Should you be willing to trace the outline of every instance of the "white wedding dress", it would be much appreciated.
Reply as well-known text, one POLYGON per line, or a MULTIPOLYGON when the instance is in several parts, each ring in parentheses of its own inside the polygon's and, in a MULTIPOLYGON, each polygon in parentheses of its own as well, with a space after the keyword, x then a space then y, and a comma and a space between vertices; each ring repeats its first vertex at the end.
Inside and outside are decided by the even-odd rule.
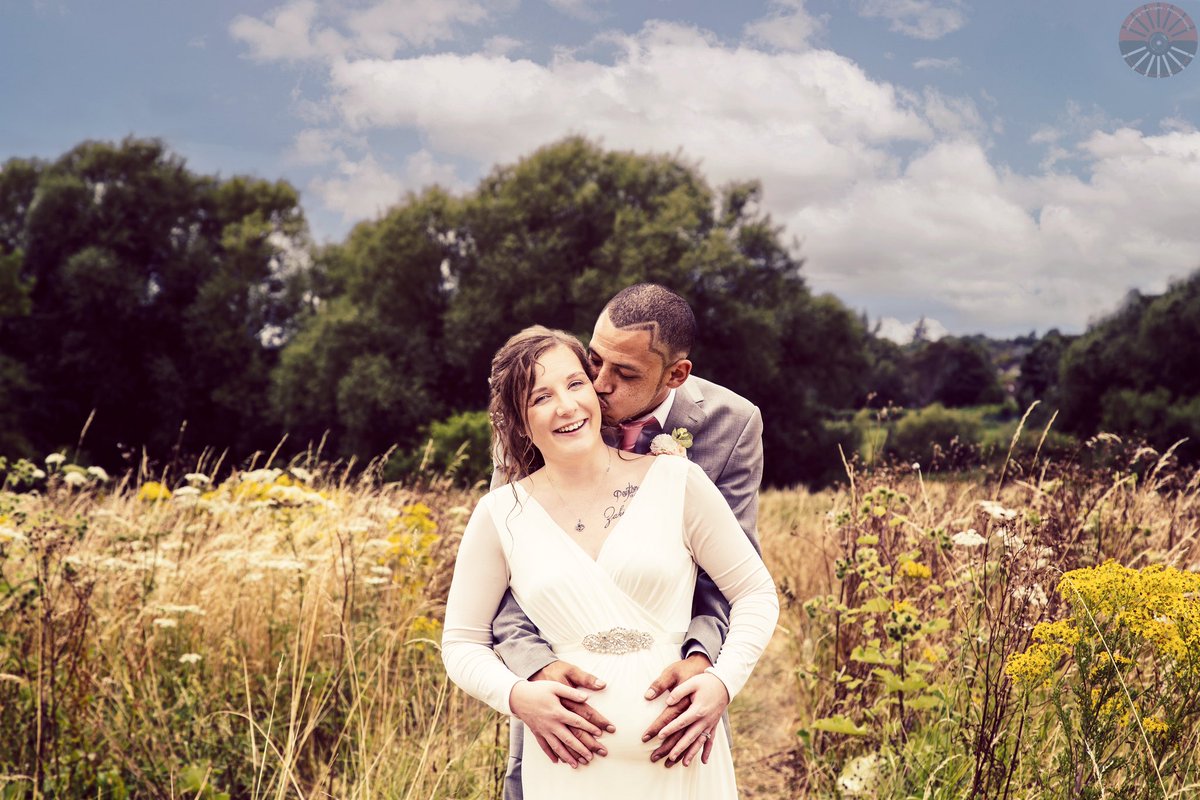
POLYGON ((518 602, 557 655, 606 681, 606 689, 592 694, 589 702, 612 722, 617 731, 601 736, 609 754, 577 769, 549 761, 532 735, 526 735, 523 756, 524 800, 610 800, 624 796, 668 800, 729 800, 738 796, 725 726, 717 724, 710 763, 667 768, 648 759, 657 742, 642 743, 641 736, 665 705, 665 695, 654 701, 644 700, 644 692, 665 667, 681 657, 680 648, 690 621, 698 562, 732 604, 729 634, 711 672, 723 681, 732 699, 745 683, 774 630, 779 607, 771 577, 720 493, 700 468, 679 456, 658 456, 594 560, 520 487, 504 486, 490 492, 478 504, 463 535, 447 604, 442 654, 450 677, 464 690, 504 714, 510 714, 509 694, 521 678, 508 670, 491 649, 491 622, 504 593, 510 585, 518 602), (584 647, 584 638, 620 627, 653 636, 650 647, 620 654, 584 647))

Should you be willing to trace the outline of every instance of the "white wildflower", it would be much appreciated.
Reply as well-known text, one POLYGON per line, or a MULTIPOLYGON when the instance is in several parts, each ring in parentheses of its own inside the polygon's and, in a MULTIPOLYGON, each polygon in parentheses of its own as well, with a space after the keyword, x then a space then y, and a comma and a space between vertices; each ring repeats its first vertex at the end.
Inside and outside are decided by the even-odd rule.
POLYGON ((987 542, 974 528, 954 534, 950 539, 955 545, 968 548, 978 547, 983 545, 987 542))
POLYGON ((381 585, 389 583, 391 581, 387 578, 383 577, 369 577, 371 578, 366 578, 364 582, 368 585, 381 585))
POLYGON ((297 506, 313 504, 318 505, 323 503, 324 499, 318 493, 296 486, 275 485, 270 487, 267 493, 269 499, 282 505, 297 506))
POLYGON ((202 608, 197 605, 156 604, 160 612, 168 614, 188 614, 205 615, 206 613, 202 608))
POLYGON ((686 448, 669 434, 664 433, 656 436, 652 439, 649 450, 652 455, 674 455, 686 457, 686 448))
POLYGON ((290 470, 293 476, 305 483, 311 483, 315 476, 314 473, 306 469, 298 467, 292 467, 290 470))
POLYGON ((51 453, 45 457, 45 461, 46 465, 51 467, 58 466, 64 463, 66 459, 64 454, 60 453, 51 453))
POLYGON ((160 569, 168 572, 174 570, 178 567, 174 562, 152 551, 147 551, 131 555, 131 561, 136 568, 143 569, 160 569))
POLYGON ((872 753, 867 755, 856 757, 847 762, 837 782, 838 786, 847 798, 860 798, 875 797, 880 778, 881 759, 877 753, 872 753))
POLYGON ((1019 586, 1014 589, 1013 593, 1014 599, 1025 602, 1035 608, 1043 608, 1048 604, 1049 598, 1040 584, 1035 583, 1027 586, 1019 586))
POLYGON ((307 566, 304 562, 296 559, 281 558, 265 560, 259 564, 260 568, 281 571, 296 570, 304 570, 307 566))
POLYGON ((1009 520, 1014 519, 1017 515, 1017 511, 1006 508, 997 502, 986 500, 980 500, 979 505, 984 511, 995 519, 1002 520, 1009 520))
POLYGON ((205 486, 211 484, 211 479, 208 475, 201 473, 189 473, 184 475, 184 480, 194 486, 205 486))
POLYGON ((273 483, 282 473, 282 470, 276 468, 266 469, 264 468, 242 473, 239 479, 244 482, 253 482, 265 484, 273 483))
POLYGON ((370 571, 374 573, 379 575, 383 575, 387 576, 392 574, 392 569, 386 566, 380 565, 375 565, 370 568, 370 571))
POLYGON ((203 657, 197 653, 185 653, 178 658, 179 662, 186 664, 197 664, 203 657))
POLYGON ((46 472, 39 468, 35 468, 32 472, 31 475, 34 479, 39 480, 46 478, 46 472))
POLYGON ((0 527, 0 543, 5 542, 22 542, 27 541, 27 537, 15 528, 10 526, 5 525, 0 527))
POLYGON ((915 471, 920 471, 921 467, 920 463, 918 462, 913 462, 911 466, 911 468, 915 471))
POLYGON ((98 466, 91 466, 87 468, 87 475, 99 481, 104 482, 109 480, 109 477, 106 471, 102 468, 98 466))
POLYGON ((63 479, 64 483, 73 487, 79 487, 85 485, 87 482, 87 478, 83 473, 71 471, 64 474, 63 479))
POLYGON ((170 618, 155 618, 152 623, 155 626, 163 628, 173 628, 177 626, 177 620, 170 618))
POLYGON ((996 531, 996 535, 1004 547, 1013 551, 1020 551, 1024 546, 1023 539, 1013 531, 1006 527, 1001 527, 996 531))
POLYGON ((201 491, 197 488, 193 486, 185 486, 175 489, 172 493, 172 497, 175 499, 192 499, 197 498, 201 495, 201 491))

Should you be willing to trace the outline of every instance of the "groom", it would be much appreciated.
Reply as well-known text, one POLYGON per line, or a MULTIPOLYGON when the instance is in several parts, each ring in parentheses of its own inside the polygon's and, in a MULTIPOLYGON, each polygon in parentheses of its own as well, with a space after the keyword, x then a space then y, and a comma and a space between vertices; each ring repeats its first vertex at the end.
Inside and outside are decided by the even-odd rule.
MULTIPOLYGON (((653 436, 685 427, 695 442, 687 453, 719 488, 756 550, 757 495, 762 475, 762 418, 756 406, 728 389, 691 375, 690 353, 696 333, 695 317, 684 298, 657 284, 638 284, 622 290, 609 301, 597 320, 589 347, 589 359, 605 425, 619 425, 610 444, 632 452, 647 453, 653 436)), ((494 648, 510 669, 533 680, 554 680, 580 688, 603 688, 597 678, 566 662, 558 660, 509 592, 504 597, 493 623, 494 648)), ((728 629, 730 606, 707 574, 700 570, 694 597, 692 620, 678 661, 671 665, 648 687, 647 699, 652 699, 707 669, 717 657, 728 629)), ((511 723, 510 754, 504 794, 505 800, 522 800, 521 751, 524 726, 514 718, 511 723)), ((688 708, 690 697, 667 707, 642 738, 647 741, 688 708)), ((563 703, 604 730, 609 723, 587 704, 563 703)), ((571 730, 594 754, 605 755, 602 743, 585 732, 571 730)), ((664 757, 674 746, 682 732, 669 738, 650 755, 654 762, 664 757)), ((543 737, 535 731, 540 746, 553 758, 543 737)), ((710 737, 701 758, 706 761, 711 744, 710 737)))

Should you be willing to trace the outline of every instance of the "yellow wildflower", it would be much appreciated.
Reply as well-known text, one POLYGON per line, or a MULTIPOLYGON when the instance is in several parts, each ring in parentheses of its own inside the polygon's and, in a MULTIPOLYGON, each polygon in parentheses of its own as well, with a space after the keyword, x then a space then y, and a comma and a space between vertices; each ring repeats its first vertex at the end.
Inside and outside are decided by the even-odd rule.
POLYGON ((1060 659, 1069 651, 1060 644, 1035 643, 1024 652, 1011 657, 1005 667, 1005 674, 1013 680, 1029 688, 1041 686, 1047 683, 1052 673, 1058 666, 1060 659))
POLYGON ((919 562, 910 560, 903 562, 900 566, 900 573, 904 578, 919 579, 929 579, 932 573, 929 567, 919 562))
POLYGON ((147 502, 166 500, 171 498, 172 492, 162 483, 154 481, 150 481, 143 484, 140 488, 138 494, 138 499, 147 502))
POLYGON ((1142 719, 1142 726, 1148 736, 1152 737, 1165 735, 1168 731, 1169 727, 1167 723, 1158 717, 1147 717, 1142 719))

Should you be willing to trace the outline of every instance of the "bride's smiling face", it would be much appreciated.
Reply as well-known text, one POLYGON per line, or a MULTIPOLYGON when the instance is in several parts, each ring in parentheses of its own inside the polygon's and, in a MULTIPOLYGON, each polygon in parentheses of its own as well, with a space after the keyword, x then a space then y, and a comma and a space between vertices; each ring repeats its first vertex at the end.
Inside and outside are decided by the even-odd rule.
POLYGON ((598 398, 583 364, 572 350, 559 344, 545 352, 536 362, 533 386, 527 401, 525 420, 530 439, 548 461, 556 456, 585 451, 594 445, 600 434, 601 415, 598 398))

